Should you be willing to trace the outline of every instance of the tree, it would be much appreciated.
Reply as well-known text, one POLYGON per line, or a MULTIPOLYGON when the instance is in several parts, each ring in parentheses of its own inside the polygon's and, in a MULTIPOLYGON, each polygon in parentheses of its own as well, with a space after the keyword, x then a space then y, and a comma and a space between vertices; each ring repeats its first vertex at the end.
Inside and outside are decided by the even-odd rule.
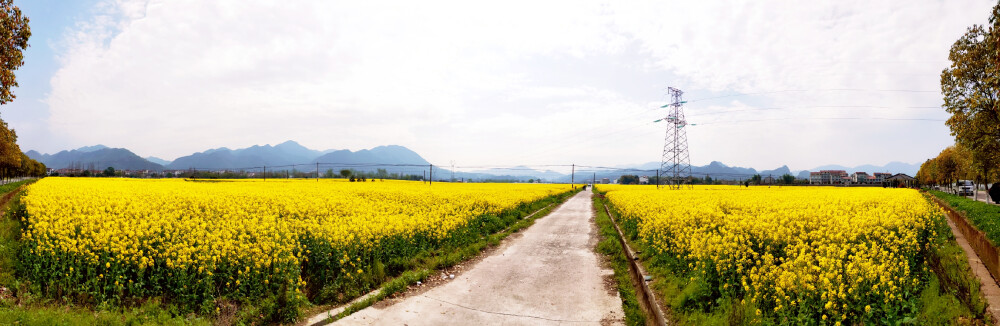
POLYGON ((348 169, 344 169, 340 170, 340 175, 345 178, 348 178, 352 175, 352 171, 348 169))
POLYGON ((704 179, 706 184, 711 184, 713 183, 713 179, 708 175, 706 175, 704 179))
POLYGON ((795 176, 785 173, 787 174, 782 175, 781 177, 782 183, 787 184, 793 184, 795 181, 795 176))
POLYGON ((31 35, 28 17, 24 16, 18 7, 13 5, 13 0, 0 0, 0 38, 3 42, 0 45, 0 57, 2 57, 2 62, 0 62, 0 104, 5 104, 14 100, 15 96, 11 89, 18 86, 14 72, 23 65, 23 51, 29 46, 28 41, 31 35))
POLYGON ((997 165, 1000 161, 1000 61, 1000 45, 1000 2, 993 9, 990 19, 990 26, 974 25, 952 45, 949 56, 952 65, 941 72, 941 86, 946 111, 953 115, 945 122, 958 144, 970 150, 972 162, 975 168, 974 177, 985 182, 989 182, 990 172, 997 169, 997 165))
POLYGON ((17 136, 15 131, 9 128, 6 122, 0 119, 0 177, 4 178, 8 178, 16 174, 17 169, 21 166, 21 161, 22 153, 17 143, 17 136))
POLYGON ((618 181, 619 184, 638 184, 639 182, 639 177, 635 175, 621 175, 618 181))
POLYGON ((751 181, 756 184, 760 184, 762 179, 761 175, 757 174, 755 174, 751 177, 750 181, 751 181))
POLYGON ((936 168, 936 180, 945 184, 951 184, 955 177, 958 168, 958 164, 954 156, 954 147, 952 146, 941 151, 935 160, 937 161, 936 168))
POLYGON ((115 176, 115 170, 113 167, 109 166, 103 171, 103 175, 106 177, 111 177, 115 176))
POLYGON ((936 178, 937 162, 935 159, 929 159, 922 163, 915 177, 920 184, 927 185, 935 185, 939 183, 936 178))

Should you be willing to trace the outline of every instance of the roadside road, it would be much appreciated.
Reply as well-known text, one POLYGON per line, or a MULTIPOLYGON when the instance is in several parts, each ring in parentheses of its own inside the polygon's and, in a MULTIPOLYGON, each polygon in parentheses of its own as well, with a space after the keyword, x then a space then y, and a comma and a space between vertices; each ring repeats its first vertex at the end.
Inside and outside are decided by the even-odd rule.
POLYGON ((418 294, 412 295, 390 305, 378 304, 355 313, 338 321, 333 325, 562 325, 606 325, 623 324, 623 313, 619 296, 613 280, 613 271, 605 266, 593 249, 598 240, 589 190, 576 194, 548 215, 535 221, 532 226, 505 240, 499 249, 447 283, 418 294))
POLYGON ((996 205, 995 204, 992 200, 990 200, 989 194, 984 190, 978 190, 976 194, 976 196, 965 196, 968 198, 973 199, 973 198, 978 201, 987 203, 996 205))

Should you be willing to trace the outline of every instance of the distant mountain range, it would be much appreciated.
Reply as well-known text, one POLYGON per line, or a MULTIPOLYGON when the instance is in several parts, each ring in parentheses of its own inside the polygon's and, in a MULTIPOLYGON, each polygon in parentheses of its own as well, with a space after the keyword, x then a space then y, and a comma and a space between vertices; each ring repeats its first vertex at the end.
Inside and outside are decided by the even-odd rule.
MULTIPOLYGON (((275 145, 257 145, 240 149, 218 148, 192 154, 169 161, 152 156, 143 158, 124 148, 112 148, 102 145, 88 146, 52 154, 42 154, 32 149, 25 154, 53 169, 72 168, 92 168, 102 170, 109 166, 122 170, 184 170, 192 168, 214 170, 233 169, 268 166, 268 170, 291 169, 291 164, 341 163, 345 166, 332 168, 353 168, 357 170, 371 170, 399 165, 429 165, 430 163, 415 152, 403 146, 390 145, 355 151, 345 150, 315 150, 307 148, 293 141, 288 141, 275 145), (350 165, 376 163, 383 166, 352 166, 350 165)), ((902 173, 914 176, 919 168, 919 164, 892 162, 883 166, 867 165, 848 167, 837 165, 826 165, 803 171, 794 171, 785 166, 770 170, 757 170, 753 168, 729 166, 714 160, 706 166, 692 166, 692 174, 696 177, 710 176, 715 179, 733 180, 746 178, 756 174, 778 177, 785 174, 795 175, 799 178, 808 178, 809 171, 830 170, 844 170, 851 174, 856 171, 902 173)), ((519 167, 489 168, 467 172, 454 172, 454 178, 518 180, 540 179, 551 182, 569 182, 572 178, 569 174, 520 166, 519 167)), ((660 162, 650 162, 645 164, 616 166, 617 170, 598 172, 578 172, 573 179, 578 182, 587 182, 594 178, 616 179, 622 174, 633 174, 653 176, 660 166, 660 162)), ((445 167, 434 166, 435 180, 450 178, 453 174, 445 167)), ((395 169, 404 173, 419 174, 426 172, 422 167, 410 167, 395 169)), ((299 170, 312 170, 301 166, 299 170)))
POLYGON ((164 166, 168 170, 182 170, 191 168, 208 169, 228 169, 267 166, 265 165, 276 166, 309 163, 314 162, 316 158, 320 157, 324 152, 309 149, 293 141, 288 141, 274 146, 268 145, 256 145, 248 148, 232 150, 224 147, 205 151, 178 158, 164 166))
POLYGON ((53 154, 41 154, 33 150, 24 153, 29 157, 46 165, 47 167, 56 169, 73 167, 80 168, 92 168, 102 170, 109 166, 119 169, 138 170, 162 170, 162 166, 142 158, 126 149, 120 148, 109 148, 102 145, 96 145, 68 151, 63 151, 53 154))
POLYGON ((392 145, 357 151, 341 150, 331 150, 321 151, 309 149, 293 141, 288 141, 277 145, 257 145, 241 149, 218 148, 192 154, 169 161, 154 157, 143 158, 124 148, 112 148, 102 145, 88 146, 77 149, 63 151, 53 154, 42 154, 33 150, 26 152, 26 155, 55 169, 70 168, 93 168, 102 170, 108 166, 123 170, 185 170, 191 168, 217 170, 270 166, 277 170, 293 168, 284 166, 295 164, 334 163, 359 164, 365 163, 430 165, 420 155, 402 146, 392 145))

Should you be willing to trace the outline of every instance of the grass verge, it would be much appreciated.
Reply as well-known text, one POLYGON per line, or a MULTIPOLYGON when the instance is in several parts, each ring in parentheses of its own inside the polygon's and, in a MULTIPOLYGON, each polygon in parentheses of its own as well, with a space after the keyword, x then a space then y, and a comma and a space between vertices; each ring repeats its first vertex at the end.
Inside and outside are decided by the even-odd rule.
POLYGON ((546 216, 560 204, 582 190, 575 190, 535 204, 542 207, 530 215, 522 217, 507 228, 499 232, 483 237, 478 241, 459 247, 448 247, 428 252, 414 259, 411 269, 392 279, 382 284, 378 294, 352 304, 340 313, 327 319, 326 322, 333 322, 370 306, 394 294, 404 292, 408 286, 417 282, 426 280, 432 271, 453 266, 476 256, 488 247, 499 245, 501 240, 512 234, 533 224, 536 219, 546 216))
POLYGON ((968 198, 934 190, 930 190, 927 192, 945 202, 952 208, 957 211, 965 214, 967 219, 977 228, 985 233, 987 237, 992 243, 996 244, 1000 243, 1000 206, 972 200, 968 198))
POLYGON ((622 303, 622 307, 625 314, 625 321, 627 325, 646 325, 646 316, 642 310, 636 294, 636 287, 631 278, 626 254, 621 244, 619 234, 615 229, 612 221, 604 210, 605 198, 595 195, 593 199, 593 206, 595 210, 595 221, 600 231, 600 240, 597 246, 597 251, 606 257, 614 272, 618 290, 622 303))
MULTIPOLYGON (((19 243, 20 231, 20 221, 9 217, 8 214, 4 214, 0 221, 0 286, 7 288, 13 287, 15 279, 16 258, 20 249, 19 243)), ((34 180, 27 180, 18 182, 0 185, 0 210, 5 213, 9 207, 9 203, 14 201, 19 194, 14 192, 24 186, 34 182, 34 180)))
MULTIPOLYGON (((966 254, 957 243, 953 234, 946 221, 942 219, 937 226, 937 238, 933 253, 928 258, 929 268, 933 271, 927 287, 922 294, 920 299, 921 305, 920 314, 917 319, 926 324, 941 324, 946 321, 953 322, 967 320, 989 321, 986 313, 987 303, 980 289, 981 284, 972 271, 967 259, 966 254)), ((964 212, 968 217, 983 209, 978 205, 989 206, 991 205, 937 191, 929 191, 930 194, 943 200, 953 209, 964 212), (965 206, 966 210, 958 209, 965 206), (974 207, 979 209, 968 209, 974 207)), ((970 251, 969 255, 976 255, 970 251)))

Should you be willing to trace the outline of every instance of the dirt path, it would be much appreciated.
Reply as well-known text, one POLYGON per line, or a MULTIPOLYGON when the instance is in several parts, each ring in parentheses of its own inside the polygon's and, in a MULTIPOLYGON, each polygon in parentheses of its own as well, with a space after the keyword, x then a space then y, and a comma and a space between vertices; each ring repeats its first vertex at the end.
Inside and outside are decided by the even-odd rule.
POLYGON ((561 325, 603 325, 624 323, 621 301, 613 284, 606 284, 605 279, 614 272, 604 267, 593 249, 597 241, 589 190, 576 195, 546 217, 541 218, 517 237, 508 238, 500 249, 449 282, 386 307, 370 307, 338 321, 334 325, 561 325))
POLYGON ((971 268, 981 284, 981 290, 988 303, 988 308, 989 312, 994 318, 995 326, 1000 319, 1000 287, 994 279, 966 239, 962 233, 950 218, 945 218, 955 237, 956 241, 965 253, 971 268))

